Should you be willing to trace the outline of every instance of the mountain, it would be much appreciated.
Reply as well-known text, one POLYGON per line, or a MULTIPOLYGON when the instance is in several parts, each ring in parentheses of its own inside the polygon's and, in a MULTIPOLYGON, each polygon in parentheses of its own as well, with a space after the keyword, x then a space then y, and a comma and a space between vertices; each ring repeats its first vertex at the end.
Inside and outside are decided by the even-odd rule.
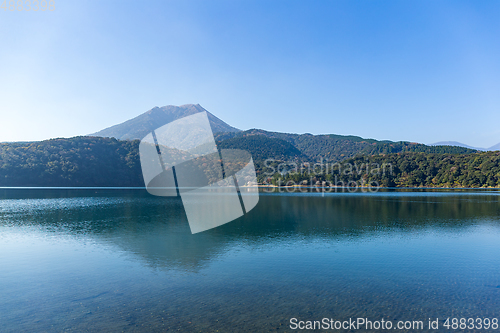
POLYGON ((432 146, 437 146, 441 145, 448 146, 453 146, 460 147, 477 150, 482 151, 496 151, 500 150, 500 143, 497 144, 489 148, 482 148, 472 147, 468 145, 459 142, 453 141, 441 141, 443 142, 439 142, 429 145, 432 146))
POLYGON ((237 141, 233 141, 231 148, 237 148, 252 151, 249 147, 254 146, 254 150, 264 149, 262 145, 255 145, 250 142, 256 142, 255 137, 263 137, 282 140, 289 143, 299 151, 302 156, 294 155, 300 159, 306 159, 310 161, 330 161, 335 162, 361 155, 372 155, 411 152, 433 153, 442 154, 468 154, 477 152, 477 150, 454 146, 429 146, 422 144, 403 141, 398 142, 386 141, 380 141, 372 139, 367 139, 356 136, 347 136, 331 134, 326 135, 296 134, 273 132, 257 129, 250 129, 252 130, 228 133, 217 133, 215 136, 216 142, 221 145, 228 141, 238 139, 237 141))
POLYGON ((470 146, 459 142, 453 141, 441 141, 443 142, 439 142, 435 143, 429 145, 432 146, 455 146, 460 147, 477 150, 484 151, 490 150, 491 149, 479 148, 470 146))
POLYGON ((489 151, 495 151, 500 150, 500 143, 497 144, 487 149, 489 151))
POLYGON ((264 160, 270 158, 282 160, 294 159, 314 161, 322 160, 335 162, 360 155, 369 155, 412 152, 466 154, 475 152, 478 150, 459 143, 448 142, 430 146, 422 144, 403 141, 397 142, 368 139, 356 136, 347 136, 331 134, 321 135, 281 133, 255 129, 244 131, 232 127, 206 110, 198 104, 188 104, 179 106, 172 106, 156 107, 138 116, 123 123, 113 126, 92 134, 89 136, 109 137, 121 140, 128 140, 141 139, 151 131, 174 120, 200 112, 207 112, 208 117, 218 145, 223 148, 237 148, 250 151, 256 160, 264 160))
POLYGON ((113 137, 120 140, 128 140, 141 139, 146 135, 153 130, 177 119, 201 112, 207 112, 208 118, 214 133, 221 132, 238 132, 240 130, 229 125, 206 110, 198 104, 185 104, 187 105, 176 106, 170 105, 162 107, 156 107, 134 118, 117 125, 110 127, 89 135, 89 136, 108 137, 113 137))
MULTIPOLYGON (((230 126, 198 105, 190 105, 157 107, 133 119, 85 137, 55 139, 38 142, 26 142, 0 143, 0 186, 125 186, 144 187, 139 156, 139 140, 152 130, 176 119, 206 111, 213 130, 217 146, 221 149, 243 149, 251 153, 255 163, 257 178, 261 182, 269 176, 265 171, 268 162, 277 167, 283 162, 299 163, 304 162, 354 163, 368 165, 384 162, 394 165, 394 175, 367 179, 377 181, 386 186, 500 186, 499 166, 500 152, 480 153, 476 150, 458 146, 445 144, 433 146, 403 141, 397 142, 368 139, 356 136, 297 134, 273 132, 257 129, 242 131, 230 126)), ((329 175, 318 176, 320 180, 331 180, 335 175, 346 181, 348 174, 329 175)), ((305 174, 300 177, 310 177, 305 174)))

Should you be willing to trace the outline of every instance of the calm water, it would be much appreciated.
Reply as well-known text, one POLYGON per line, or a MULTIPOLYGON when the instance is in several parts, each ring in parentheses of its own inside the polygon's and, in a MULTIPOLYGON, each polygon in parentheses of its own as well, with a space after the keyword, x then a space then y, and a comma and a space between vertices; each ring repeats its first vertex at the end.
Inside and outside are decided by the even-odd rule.
POLYGON ((373 320, 423 320, 426 324, 429 317, 479 317, 500 318, 500 194, 496 192, 393 192, 370 194, 262 194, 258 206, 244 217, 218 228, 192 236, 179 198, 154 198, 141 190, 0 190, 0 332, 118 331, 247 332, 288 331, 291 317, 301 320, 320 320, 324 317, 342 320, 363 317, 373 320))

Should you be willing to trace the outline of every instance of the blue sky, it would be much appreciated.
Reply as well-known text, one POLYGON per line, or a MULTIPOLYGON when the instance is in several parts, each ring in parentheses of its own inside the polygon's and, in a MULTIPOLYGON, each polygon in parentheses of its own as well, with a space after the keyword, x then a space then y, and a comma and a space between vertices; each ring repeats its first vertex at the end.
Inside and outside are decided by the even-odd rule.
POLYGON ((0 11, 0 141, 26 141, 88 134, 132 118, 156 106, 198 103, 228 123, 241 129, 258 128, 282 132, 351 134, 374 139, 404 140, 426 143, 447 140, 456 140, 475 146, 488 147, 500 142, 500 1, 306 1, 282 0, 264 1, 56 1, 54 11, 36 12, 0 11))

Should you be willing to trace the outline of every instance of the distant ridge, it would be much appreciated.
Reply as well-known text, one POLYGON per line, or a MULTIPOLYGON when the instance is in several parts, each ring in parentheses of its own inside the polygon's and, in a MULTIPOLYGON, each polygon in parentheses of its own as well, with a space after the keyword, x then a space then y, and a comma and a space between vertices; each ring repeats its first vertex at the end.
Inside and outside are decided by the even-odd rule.
POLYGON ((447 146, 454 146, 472 149, 483 151, 495 151, 500 150, 500 143, 497 144, 489 148, 482 148, 472 147, 468 145, 459 142, 453 141, 441 141, 443 142, 439 142, 435 143, 429 145, 432 146, 438 146, 442 145, 447 146))
POLYGON ((442 141, 435 143, 429 145, 432 146, 455 146, 460 147, 477 150, 484 151, 488 150, 484 148, 479 148, 470 146, 456 141, 442 141))
POLYGON ((120 140, 128 140, 141 139, 146 135, 153 130, 177 119, 201 112, 207 112, 208 118, 214 133, 221 132, 239 132, 240 130, 229 125, 206 110, 198 104, 185 104, 187 105, 176 106, 170 105, 162 107, 156 107, 134 118, 117 125, 115 125, 92 134, 89 136, 109 137, 113 137, 120 140))
POLYGON ((495 151, 500 150, 500 143, 497 144, 489 148, 488 147, 488 151, 495 151))

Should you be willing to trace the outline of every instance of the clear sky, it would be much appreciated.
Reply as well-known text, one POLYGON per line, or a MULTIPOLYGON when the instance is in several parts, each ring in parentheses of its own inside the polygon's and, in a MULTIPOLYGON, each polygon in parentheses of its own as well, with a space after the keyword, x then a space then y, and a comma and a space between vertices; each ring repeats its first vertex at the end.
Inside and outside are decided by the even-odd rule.
POLYGON ((55 0, 55 11, 35 12, 0 10, 0 141, 26 141, 88 134, 132 118, 156 106, 198 103, 231 125, 241 129, 258 128, 282 132, 351 134, 368 138, 412 141, 426 143, 453 139, 473 146, 488 147, 500 142, 500 1, 389 1, 229 0, 173 1, 55 0))

